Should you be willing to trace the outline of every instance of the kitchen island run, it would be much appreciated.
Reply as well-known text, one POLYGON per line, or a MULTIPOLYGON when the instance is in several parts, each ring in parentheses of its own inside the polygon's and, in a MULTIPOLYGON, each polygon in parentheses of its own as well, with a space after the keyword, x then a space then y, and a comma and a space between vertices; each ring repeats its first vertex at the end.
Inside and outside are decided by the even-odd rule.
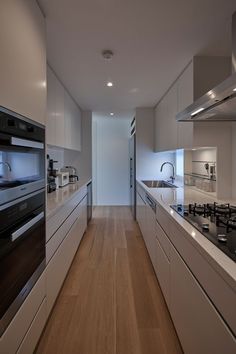
POLYGON ((195 190, 190 187, 168 188, 148 188, 141 180, 137 180, 137 219, 166 302, 185 353, 208 353, 212 352, 220 354, 224 352, 235 354, 236 346, 236 310, 235 306, 236 300, 236 263, 209 240, 194 226, 170 206, 208 203, 212 205, 216 202, 221 204, 227 202, 223 200, 217 200, 209 195, 195 190), (150 198, 152 202, 152 208, 150 208, 150 198), (190 330, 186 331, 187 326, 190 330))

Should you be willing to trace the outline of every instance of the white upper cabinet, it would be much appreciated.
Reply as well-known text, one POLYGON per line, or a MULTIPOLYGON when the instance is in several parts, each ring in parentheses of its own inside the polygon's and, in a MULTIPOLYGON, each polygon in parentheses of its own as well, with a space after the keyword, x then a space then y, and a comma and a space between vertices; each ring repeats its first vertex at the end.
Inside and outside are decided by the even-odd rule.
POLYGON ((58 146, 65 147, 65 136, 64 129, 65 131, 64 117, 64 89, 63 87, 51 69, 48 66, 47 71, 47 114, 46 135, 47 143, 54 146, 58 146))
POLYGON ((177 147, 177 123, 175 118, 177 110, 178 104, 178 86, 176 82, 165 95, 157 106, 155 112, 155 151, 164 151, 178 148, 177 147))
POLYGON ((69 94, 65 90, 65 147, 74 150, 81 151, 81 112, 79 108, 69 94))
POLYGON ((47 123, 46 127, 47 135, 47 143, 54 146, 61 147, 74 150, 81 151, 81 112, 79 108, 71 97, 57 78, 53 72, 48 66, 47 71, 47 123))
POLYGON ((155 112, 155 151, 164 151, 187 147, 191 146, 192 140, 192 123, 185 124, 176 122, 176 114, 193 102, 193 87, 192 62, 176 82, 171 87, 156 107, 155 112))
POLYGON ((176 114, 186 108, 202 95, 222 81, 228 76, 230 75, 230 59, 223 57, 194 57, 190 63, 164 96, 156 107, 155 112, 155 144, 154 149, 156 152, 161 151, 172 150, 178 148, 188 148, 193 146, 194 123, 188 122, 176 122, 176 114))
MULTIPOLYGON (((175 115, 180 112, 193 103, 194 99, 193 84, 193 63, 192 61, 179 78, 177 82, 178 87, 178 91, 177 108, 175 115)), ((193 136, 193 123, 189 122, 176 122, 177 130, 177 148, 188 148, 192 146, 193 136)))

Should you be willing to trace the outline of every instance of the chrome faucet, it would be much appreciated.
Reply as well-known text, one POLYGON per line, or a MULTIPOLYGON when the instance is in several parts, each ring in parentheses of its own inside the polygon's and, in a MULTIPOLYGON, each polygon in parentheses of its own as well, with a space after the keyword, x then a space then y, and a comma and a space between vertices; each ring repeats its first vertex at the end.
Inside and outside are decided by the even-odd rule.
POLYGON ((9 163, 7 162, 0 162, 0 164, 4 165, 8 167, 9 172, 11 172, 11 167, 9 163))
POLYGON ((175 170, 174 165, 170 162, 165 162, 161 165, 160 172, 162 172, 164 165, 168 164, 172 166, 173 170, 173 173, 171 177, 170 175, 170 178, 173 185, 175 178, 175 170))

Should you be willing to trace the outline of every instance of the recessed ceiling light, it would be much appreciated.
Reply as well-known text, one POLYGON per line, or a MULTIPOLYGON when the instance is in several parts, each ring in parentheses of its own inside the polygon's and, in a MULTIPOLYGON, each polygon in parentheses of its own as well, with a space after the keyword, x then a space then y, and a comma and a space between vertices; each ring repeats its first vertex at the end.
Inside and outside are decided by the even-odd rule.
POLYGON ((114 113, 112 112, 109 114, 112 116, 114 116, 114 113))
POLYGON ((112 87, 113 85, 113 83, 109 81, 109 83, 108 81, 106 85, 109 87, 112 87))
POLYGON ((236 92, 236 87, 232 90, 235 92, 236 92))
POLYGON ((102 53, 102 57, 107 61, 111 61, 113 57, 114 53, 109 49, 105 49, 107 50, 103 50, 102 53))

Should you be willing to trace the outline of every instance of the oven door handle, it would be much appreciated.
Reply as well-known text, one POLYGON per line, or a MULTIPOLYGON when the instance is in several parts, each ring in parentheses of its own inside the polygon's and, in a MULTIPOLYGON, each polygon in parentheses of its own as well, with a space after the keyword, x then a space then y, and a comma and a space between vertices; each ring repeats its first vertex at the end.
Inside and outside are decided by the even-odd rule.
POLYGON ((11 137, 11 145, 25 147, 35 148, 40 149, 44 149, 44 144, 40 142, 28 140, 26 139, 22 139, 14 137, 11 137))
POLYGON ((33 226, 42 219, 44 218, 44 212, 42 212, 36 216, 29 221, 21 227, 11 234, 11 241, 13 242, 20 237, 33 226))

